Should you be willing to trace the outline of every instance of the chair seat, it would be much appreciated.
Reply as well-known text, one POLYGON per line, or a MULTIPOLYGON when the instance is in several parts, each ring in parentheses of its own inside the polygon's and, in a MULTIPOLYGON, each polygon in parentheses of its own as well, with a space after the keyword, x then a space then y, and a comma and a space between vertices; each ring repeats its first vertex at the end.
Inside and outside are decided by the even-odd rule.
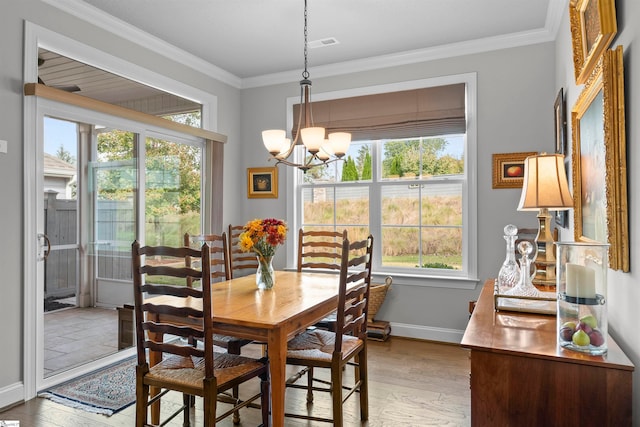
MULTIPOLYGON (((148 373, 145 378, 150 382, 157 381, 162 381, 163 384, 172 383, 182 389, 186 387, 198 388, 202 388, 202 383, 205 376, 205 363, 203 358, 197 357, 183 357, 174 355, 170 355, 158 364, 150 368, 148 373)), ((232 380, 255 371, 262 369, 264 363, 258 360, 241 356, 215 352, 214 357, 214 365, 215 375, 219 389, 225 389, 225 384, 232 380)))
POLYGON ((224 335, 214 334, 213 336, 213 340, 215 344, 220 346, 224 346, 224 344, 234 343, 239 342, 237 343, 242 343, 242 345, 252 342, 251 340, 248 340, 236 337, 224 335))
MULTIPOLYGON (((335 333, 320 329, 306 331, 290 340, 288 344, 287 358, 321 361, 330 363, 332 359, 332 354, 335 350, 335 333)), ((348 335, 343 335, 342 340, 342 351, 343 355, 348 355, 364 344, 362 340, 356 337, 348 335)))

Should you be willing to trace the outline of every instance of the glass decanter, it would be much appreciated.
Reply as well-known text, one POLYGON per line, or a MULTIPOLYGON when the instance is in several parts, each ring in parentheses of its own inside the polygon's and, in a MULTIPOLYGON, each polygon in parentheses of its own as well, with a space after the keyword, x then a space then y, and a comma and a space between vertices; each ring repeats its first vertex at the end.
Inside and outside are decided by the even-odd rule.
POLYGON ((499 271, 497 279, 499 290, 502 293, 516 286, 520 279, 520 268, 516 260, 515 253, 515 242, 517 238, 518 229, 515 225, 510 224, 504 227, 504 238, 506 242, 506 257, 499 271))
POLYGON ((520 262, 520 275, 519 280, 516 286, 505 292, 506 295, 536 297, 540 297, 540 293, 537 288, 533 285, 530 273, 532 260, 531 255, 534 249, 533 245, 528 241, 523 241, 518 244, 518 250, 521 255, 520 262))

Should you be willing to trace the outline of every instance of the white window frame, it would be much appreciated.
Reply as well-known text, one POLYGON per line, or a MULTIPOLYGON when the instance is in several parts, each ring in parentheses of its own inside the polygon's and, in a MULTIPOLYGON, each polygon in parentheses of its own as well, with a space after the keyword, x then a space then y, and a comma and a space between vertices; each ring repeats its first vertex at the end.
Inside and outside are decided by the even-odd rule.
MULTIPOLYGON (((477 80, 476 73, 461 74, 425 79, 416 80, 317 94, 312 101, 319 101, 439 86, 461 83, 466 84, 466 117, 467 127, 465 149, 465 170, 462 188, 463 204, 463 243, 464 265, 462 270, 437 272, 436 276, 433 269, 423 270, 417 268, 415 273, 401 272, 396 269, 383 267, 380 255, 382 246, 380 239, 375 239, 375 227, 380 227, 380 200, 379 183, 367 183, 373 189, 370 204, 370 226, 374 235, 374 249, 373 272, 374 281, 379 281, 388 275, 392 275, 395 283, 410 285, 470 289, 474 288, 478 280, 477 221, 477 80)), ((290 230, 298 230, 302 223, 300 204, 302 199, 302 172, 293 168, 286 168, 287 193, 294 196, 287 199, 287 218, 294 218, 289 224, 290 230)), ((287 241, 287 259, 289 268, 295 268, 297 245, 297 232, 289 234, 293 237, 287 241)), ((298 97, 287 98, 287 128, 291 128, 293 121, 293 105, 299 101, 298 97)), ((374 148, 372 153, 374 162, 374 174, 380 174, 375 171, 376 159, 379 154, 374 148)))

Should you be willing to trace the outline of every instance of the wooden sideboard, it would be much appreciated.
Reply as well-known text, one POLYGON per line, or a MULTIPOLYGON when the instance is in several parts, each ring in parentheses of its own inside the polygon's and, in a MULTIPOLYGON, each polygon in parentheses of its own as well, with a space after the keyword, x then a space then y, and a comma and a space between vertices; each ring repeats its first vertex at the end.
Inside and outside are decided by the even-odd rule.
POLYGON ((610 426, 615 427, 632 426, 632 376, 635 367, 612 338, 608 336, 608 353, 603 356, 592 356, 562 348, 556 342, 556 316, 501 311, 495 312, 493 299, 494 279, 489 279, 484 285, 460 345, 471 350, 471 426, 610 426))

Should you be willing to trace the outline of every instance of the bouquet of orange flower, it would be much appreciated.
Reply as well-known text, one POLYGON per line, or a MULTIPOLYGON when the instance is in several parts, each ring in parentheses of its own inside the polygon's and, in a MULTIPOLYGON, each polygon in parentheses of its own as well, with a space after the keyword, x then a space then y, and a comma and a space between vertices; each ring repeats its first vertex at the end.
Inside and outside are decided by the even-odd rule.
POLYGON ((286 238, 287 228, 286 223, 278 219, 268 218, 266 219, 255 219, 249 222, 244 226, 244 230, 239 237, 240 241, 240 248, 245 252, 254 251, 260 258, 272 257, 275 253, 277 246, 283 244, 286 238))
POLYGON ((258 269, 256 273, 256 283, 260 289, 272 289, 275 283, 275 273, 272 264, 272 258, 277 247, 285 242, 287 227, 283 220, 268 218, 266 219, 257 219, 250 221, 244 226, 244 230, 239 237, 239 244, 242 251, 247 252, 252 251, 257 254, 258 262, 258 269))

